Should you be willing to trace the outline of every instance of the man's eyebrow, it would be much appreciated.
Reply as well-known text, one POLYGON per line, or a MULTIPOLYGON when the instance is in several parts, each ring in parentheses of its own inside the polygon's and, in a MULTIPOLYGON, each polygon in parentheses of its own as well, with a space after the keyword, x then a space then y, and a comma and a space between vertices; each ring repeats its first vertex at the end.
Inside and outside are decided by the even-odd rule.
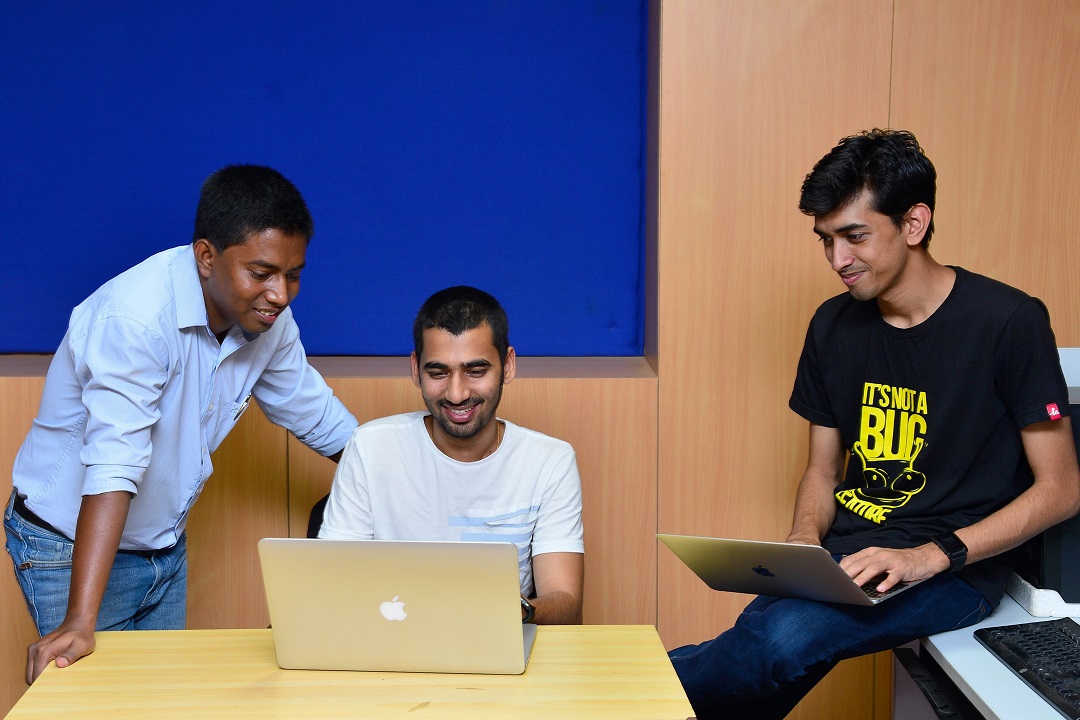
MULTIPOLYGON (((280 268, 274 264, 264 260, 256 259, 248 262, 247 265, 275 271, 280 268)), ((287 272, 296 272, 306 268, 306 260, 305 262, 286 271, 287 272)))
MULTIPOLYGON (((860 229, 869 227, 867 224, 854 222, 847 225, 836 228, 831 234, 835 235, 844 234, 856 229, 860 229)), ((814 232, 821 237, 825 237, 830 234, 815 226, 814 228, 814 232)))
MULTIPOLYGON (((467 369, 485 368, 492 367, 492 363, 486 359, 481 358, 461 363, 460 367, 467 369)), ((424 364, 424 369, 445 370, 449 370, 449 365, 445 363, 433 360, 429 361, 424 364)))

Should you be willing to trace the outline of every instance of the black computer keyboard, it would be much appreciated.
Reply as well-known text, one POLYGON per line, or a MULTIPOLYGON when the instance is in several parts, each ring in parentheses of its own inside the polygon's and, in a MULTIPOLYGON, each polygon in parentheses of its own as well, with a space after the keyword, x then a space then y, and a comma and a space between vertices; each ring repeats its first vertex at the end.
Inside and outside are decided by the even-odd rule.
POLYGON ((1080 624, 1068 618, 1006 626, 982 628, 974 631, 975 638, 991 651, 994 655, 1063 715, 1073 720, 1080 720, 1080 624))

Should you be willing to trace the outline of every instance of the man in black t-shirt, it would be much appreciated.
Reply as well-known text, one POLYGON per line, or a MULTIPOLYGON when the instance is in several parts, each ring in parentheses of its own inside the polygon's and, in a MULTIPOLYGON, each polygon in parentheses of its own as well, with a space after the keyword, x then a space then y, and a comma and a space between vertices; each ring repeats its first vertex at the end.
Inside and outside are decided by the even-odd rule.
POLYGON ((803 184, 800 209, 811 217, 830 264, 849 290, 821 305, 808 330, 789 407, 810 422, 809 460, 799 486, 789 542, 824 545, 859 585, 875 580, 880 592, 906 581, 930 579, 872 608, 792 599, 757 597, 727 632, 708 642, 671 651, 671 659, 699 718, 784 717, 837 662, 980 621, 1001 599, 1017 545, 1080 510, 1080 479, 1068 412, 1067 392, 1046 307, 1017 289, 932 259, 927 249, 933 230, 936 172, 910 132, 876 130, 846 138, 816 165, 803 184))

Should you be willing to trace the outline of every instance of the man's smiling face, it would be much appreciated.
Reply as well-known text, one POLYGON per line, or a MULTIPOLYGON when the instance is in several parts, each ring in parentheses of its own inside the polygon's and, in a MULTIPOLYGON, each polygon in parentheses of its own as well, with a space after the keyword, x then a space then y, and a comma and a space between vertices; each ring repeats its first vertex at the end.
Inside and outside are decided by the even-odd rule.
POLYGON ((247 332, 256 334, 268 331, 281 313, 299 293, 301 271, 304 267, 308 242, 304 236, 286 234, 276 229, 269 229, 256 233, 251 233, 245 242, 219 251, 206 239, 197 240, 194 248, 211 330, 220 340, 234 324, 247 332))
POLYGON ((908 258, 908 244, 903 227, 897 228, 890 217, 871 208, 873 196, 865 189, 851 202, 832 212, 815 218, 814 230, 822 242, 826 256, 832 268, 840 277, 853 297, 859 300, 869 300, 881 297, 888 299, 889 293, 901 285, 908 258))
POLYGON ((510 381, 507 372, 513 373, 513 348, 509 350, 505 367, 494 344, 491 328, 485 323, 456 335, 440 328, 431 328, 424 331, 422 357, 413 356, 413 380, 420 388, 425 404, 435 421, 433 432, 441 432, 459 441, 476 438, 493 420, 500 401, 504 383, 510 381))

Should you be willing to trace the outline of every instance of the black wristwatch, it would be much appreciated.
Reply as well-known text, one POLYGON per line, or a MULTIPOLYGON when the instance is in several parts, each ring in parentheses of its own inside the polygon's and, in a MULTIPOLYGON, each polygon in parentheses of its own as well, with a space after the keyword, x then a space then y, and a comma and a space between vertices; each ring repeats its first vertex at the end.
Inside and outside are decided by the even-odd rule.
POLYGON ((524 612, 524 615, 521 622, 524 624, 531 623, 535 615, 535 608, 529 601, 529 600, 522 596, 521 599, 521 606, 524 612))
POLYGON ((930 538, 944 553, 950 562, 950 572, 955 572, 961 569, 966 562, 968 550, 966 546, 960 538, 954 532, 946 532, 930 538))

